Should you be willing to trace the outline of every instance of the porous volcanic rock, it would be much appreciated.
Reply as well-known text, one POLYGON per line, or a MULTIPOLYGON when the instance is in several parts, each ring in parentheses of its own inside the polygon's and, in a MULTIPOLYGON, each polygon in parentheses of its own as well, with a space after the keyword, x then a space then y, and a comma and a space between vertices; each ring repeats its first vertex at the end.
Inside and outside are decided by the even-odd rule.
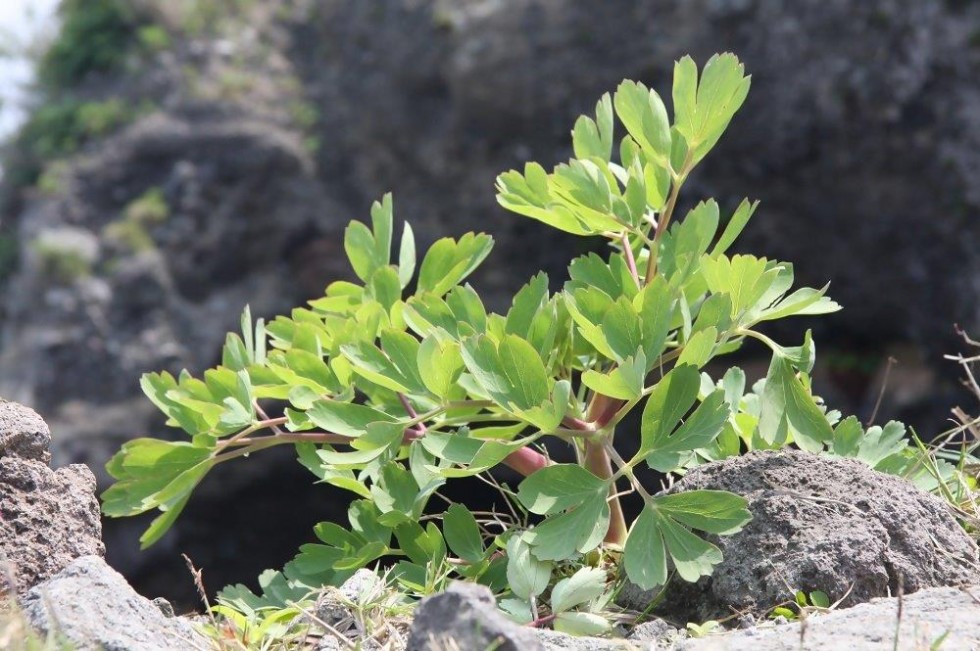
POLYGON ((104 556, 105 550, 101 537, 101 524, 98 502, 95 496, 95 478, 88 468, 78 463, 54 470, 39 461, 10 456, 0 457, 0 556, 9 563, 16 584, 15 592, 20 593, 58 572, 75 559, 84 555, 104 556))
POLYGON ((31 459, 49 464, 51 457, 49 450, 51 435, 48 426, 37 412, 23 405, 0 398, 0 456, 15 456, 26 459, 31 459))
POLYGON ((673 582, 660 610, 668 618, 682 622, 724 618, 735 612, 763 613, 792 598, 797 590, 826 592, 832 602, 842 598, 844 608, 878 597, 909 594, 925 588, 976 584, 980 578, 977 546, 953 518, 946 503, 897 477, 879 473, 859 461, 819 456, 800 451, 764 451, 706 465, 692 471, 671 488, 671 492, 699 489, 727 490, 747 497, 753 518, 739 534, 710 538, 720 547, 725 557, 710 576, 693 583, 673 582))

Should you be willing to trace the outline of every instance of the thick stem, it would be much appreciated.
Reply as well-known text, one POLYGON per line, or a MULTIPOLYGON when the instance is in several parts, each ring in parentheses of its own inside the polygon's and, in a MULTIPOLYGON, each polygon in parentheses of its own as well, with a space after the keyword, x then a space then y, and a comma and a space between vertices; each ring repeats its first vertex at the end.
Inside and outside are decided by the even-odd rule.
POLYGON ((549 459, 542 454, 528 447, 523 447, 511 453, 503 460, 503 464, 507 466, 526 477, 541 469, 550 465, 549 459))
MULTIPOLYGON (((610 521, 604 542, 620 546, 624 545, 627 537, 628 531, 619 496, 614 483, 610 487, 610 521)), ((601 479, 610 479, 613 475, 612 465, 603 442, 585 440, 585 465, 588 470, 601 479)))

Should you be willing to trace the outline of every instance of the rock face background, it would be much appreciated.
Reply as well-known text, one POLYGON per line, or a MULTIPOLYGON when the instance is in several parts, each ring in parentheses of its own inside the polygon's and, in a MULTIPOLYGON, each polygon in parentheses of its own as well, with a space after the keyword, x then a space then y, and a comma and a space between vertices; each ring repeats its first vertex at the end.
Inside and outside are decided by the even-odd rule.
MULTIPOLYGON (((952 323, 980 335, 980 184, 980 4, 952 0, 804 0, 610 0, 597 4, 562 0, 303 0, 238 3, 204 16, 185 3, 139 0, 120 38, 121 62, 80 72, 43 90, 44 107, 79 100, 124 108, 108 128, 87 128, 73 147, 37 147, 29 127, 6 155, 0 244, 19 254, 0 279, 0 395, 35 406, 59 434, 52 447, 57 463, 87 462, 104 485, 103 463, 122 441, 135 435, 167 433, 137 387, 139 373, 159 369, 200 371, 215 362, 225 331, 235 328, 244 303, 266 317, 318 295, 329 280, 348 275, 341 238, 348 219, 366 217, 371 200, 393 190, 397 217, 411 221, 422 244, 477 228, 494 234, 498 246, 475 284, 498 309, 529 275, 543 266, 559 284, 567 261, 592 243, 562 237, 496 208, 492 187, 495 174, 531 159, 550 165, 569 157, 572 120, 626 76, 668 92, 672 61, 689 52, 702 64, 714 51, 736 51, 753 77, 753 90, 727 136, 690 183, 688 201, 712 195, 731 208, 745 195, 763 203, 741 246, 746 250, 795 262, 800 281, 817 286, 833 280, 832 294, 846 310, 817 324, 821 390, 845 411, 869 412, 878 391, 883 359, 898 356, 881 417, 908 418, 926 437, 943 429, 942 415, 962 397, 951 393, 957 371, 941 362, 939 353, 957 350, 952 323)), ((207 481, 175 533, 152 554, 136 554, 135 534, 145 523, 106 523, 108 558, 138 581, 171 585, 182 564, 159 562, 187 550, 216 587, 283 563, 314 522, 340 510, 284 453, 250 460, 207 481)), ((780 334, 793 343, 809 324, 802 321, 780 334)))

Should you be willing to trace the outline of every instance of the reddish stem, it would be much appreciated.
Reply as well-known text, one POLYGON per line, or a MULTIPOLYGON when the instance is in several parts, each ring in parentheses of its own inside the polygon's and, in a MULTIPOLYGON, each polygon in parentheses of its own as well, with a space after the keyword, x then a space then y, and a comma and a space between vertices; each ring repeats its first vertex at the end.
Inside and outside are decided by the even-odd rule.
MULTIPOLYGON (((610 523, 603 542, 620 546, 624 545, 628 534, 628 530, 619 497, 616 496, 617 490, 614 482, 609 489, 611 497, 609 501, 610 511, 610 523)), ((601 479, 610 479, 613 475, 612 465, 603 443, 599 441, 585 440, 585 465, 588 470, 601 479)))
POLYGON ((531 627, 538 628, 550 624, 556 619, 557 615, 555 614, 551 614, 534 620, 527 625, 531 627))
POLYGON ((542 454, 528 447, 523 447, 511 453, 503 460, 503 464, 514 470, 523 476, 528 476, 541 469, 550 465, 549 459, 542 454))
POLYGON ((624 253, 628 268, 638 288, 641 287, 641 283, 635 259, 629 240, 628 235, 624 233, 621 239, 624 253))

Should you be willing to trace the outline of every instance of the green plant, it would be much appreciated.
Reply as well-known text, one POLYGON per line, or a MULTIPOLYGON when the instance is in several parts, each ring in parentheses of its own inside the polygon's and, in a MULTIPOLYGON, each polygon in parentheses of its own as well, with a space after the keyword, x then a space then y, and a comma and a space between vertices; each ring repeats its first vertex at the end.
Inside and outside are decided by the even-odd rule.
POLYGON ((111 71, 119 67, 135 41, 136 14, 131 4, 122 0, 63 0, 59 8, 61 27, 57 37, 40 60, 37 74, 42 85, 49 89, 60 89, 74 86, 91 73, 111 71))
POLYGON ((827 594, 821 591, 814 591, 806 593, 798 589, 794 595, 794 600, 774 607, 770 613, 770 617, 783 617, 791 621, 799 618, 801 613, 808 613, 812 611, 825 611, 834 608, 837 604, 831 604, 830 600, 827 594))
POLYGON ((681 473, 692 465, 749 449, 797 445, 806 450, 889 458, 894 426, 871 433, 827 411, 812 395, 809 376, 815 351, 808 332, 801 347, 783 347, 758 331, 758 324, 798 315, 817 315, 840 309, 821 289, 792 289, 793 265, 748 255, 726 255, 757 206, 744 200, 722 230, 718 203, 702 200, 680 220, 676 214, 681 187, 719 139, 748 94, 749 79, 734 55, 713 56, 701 72, 688 56, 674 65, 673 126, 658 93, 629 80, 599 100, 594 117, 580 116, 572 133, 575 158, 549 172, 535 162, 497 177, 498 200, 504 208, 575 235, 605 239, 612 249, 606 258, 593 253, 572 260, 563 290, 551 293, 547 276, 538 273, 515 296, 507 314, 488 313, 475 289, 463 281, 488 257, 492 238, 472 233, 436 241, 417 266, 413 231, 405 223, 395 263, 392 259, 394 228, 390 195, 371 207, 371 227, 352 221, 345 234, 345 249, 360 283, 333 282, 322 297, 267 324, 244 311, 241 335, 227 335, 221 364, 202 375, 151 373, 141 379, 145 393, 190 440, 139 439, 128 442, 106 467, 117 482, 103 494, 105 514, 116 517, 161 510, 140 541, 150 546, 173 524, 196 486, 214 465, 283 444, 295 445, 299 460, 322 482, 354 493, 347 526, 322 521, 313 530, 320 542, 305 545, 275 580, 297 592, 342 582, 358 569, 392 558, 390 581, 413 596, 441 590, 452 577, 487 583, 500 597, 500 606, 517 620, 576 633, 603 633, 610 625, 603 613, 619 585, 626 579, 646 589, 664 585, 673 575, 690 582, 709 574, 722 557, 718 548, 694 532, 730 535, 750 520, 744 497, 708 490, 654 496, 633 472, 642 465, 663 473, 681 473), (499 486, 509 513, 473 513, 460 504, 429 505, 446 481, 485 473, 504 464, 524 477, 516 491, 499 486), (733 368, 717 383, 700 370, 713 358, 735 351, 752 338, 772 349, 768 377, 746 395, 744 373, 733 368), (574 449, 577 463, 554 463, 539 442, 548 436, 574 449), (645 504, 636 520, 627 524, 619 499, 626 491, 639 493, 645 504), (616 430, 634 409, 642 409, 640 433, 616 430), (639 445, 636 454, 622 455, 622 438, 639 445), (615 148, 615 117, 627 131, 615 148))
POLYGON ((77 238, 71 233, 55 232, 44 232, 31 243, 31 248, 38 261, 41 274, 55 283, 69 284, 81 278, 91 275, 97 255, 89 240, 77 238))

